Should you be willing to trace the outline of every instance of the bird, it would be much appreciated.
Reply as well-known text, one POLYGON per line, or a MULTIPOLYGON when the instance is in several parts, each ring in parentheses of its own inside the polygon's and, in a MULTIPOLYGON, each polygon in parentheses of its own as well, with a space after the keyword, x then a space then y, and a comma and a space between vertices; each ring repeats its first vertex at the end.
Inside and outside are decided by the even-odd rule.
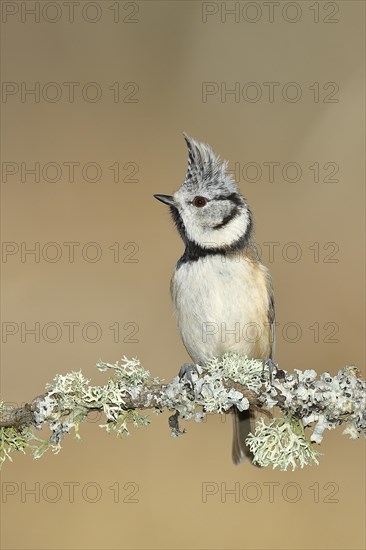
MULTIPOLYGON (((227 352, 236 352, 249 358, 272 362, 274 354, 275 305, 271 273, 261 262, 255 242, 254 219, 251 210, 228 169, 228 162, 220 159, 207 144, 196 140, 183 133, 188 150, 188 168, 183 182, 177 191, 171 195, 155 194, 155 198, 169 206, 171 216, 185 246, 184 254, 179 258, 172 275, 170 288, 176 320, 183 344, 195 365, 202 365, 214 357, 220 357, 227 352)), ((255 413, 252 409, 241 411, 234 409, 233 421, 232 461, 235 465, 247 460, 253 464, 253 456, 245 441, 249 433, 254 429, 255 413)))

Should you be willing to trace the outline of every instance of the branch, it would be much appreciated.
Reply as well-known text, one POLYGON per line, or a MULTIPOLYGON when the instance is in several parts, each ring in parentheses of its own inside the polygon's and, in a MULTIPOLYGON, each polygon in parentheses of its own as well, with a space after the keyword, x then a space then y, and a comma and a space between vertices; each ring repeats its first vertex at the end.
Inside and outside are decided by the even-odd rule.
POLYGON ((333 377, 328 373, 322 373, 318 379, 315 370, 295 370, 293 375, 276 367, 274 373, 259 360, 249 359, 234 353, 226 353, 221 359, 215 358, 183 377, 176 376, 169 385, 154 377, 142 367, 137 359, 128 360, 124 357, 121 363, 111 364, 100 361, 96 365, 100 371, 113 373, 104 386, 92 386, 80 371, 56 376, 53 383, 46 386, 46 392, 24 406, 9 408, 0 402, 0 465, 7 459, 12 451, 31 448, 34 458, 39 458, 49 449, 59 453, 62 439, 72 428, 79 439, 79 425, 92 412, 99 411, 105 415, 106 421, 101 427, 120 436, 129 434, 129 424, 140 426, 149 424, 150 420, 139 412, 151 409, 158 414, 165 410, 176 411, 168 420, 173 437, 182 434, 178 419, 192 419, 200 422, 207 413, 225 413, 236 407, 240 412, 249 408, 266 410, 276 407, 283 413, 266 424, 261 416, 257 423, 255 433, 248 436, 247 443, 253 453, 255 462, 263 466, 279 467, 283 470, 318 462, 319 453, 314 445, 322 441, 324 431, 346 423, 344 433, 355 439, 366 432, 366 382, 357 377, 356 367, 346 366, 333 377), (34 430, 41 430, 46 423, 52 432, 50 438, 44 440, 37 437, 34 430), (309 439, 305 433, 306 427, 313 430, 309 439))

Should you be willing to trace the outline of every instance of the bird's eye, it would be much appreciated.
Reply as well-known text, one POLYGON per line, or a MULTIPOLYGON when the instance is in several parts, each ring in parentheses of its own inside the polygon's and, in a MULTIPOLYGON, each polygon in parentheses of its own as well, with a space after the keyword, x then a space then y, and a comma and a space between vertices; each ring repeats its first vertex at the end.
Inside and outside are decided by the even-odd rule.
POLYGON ((207 203, 207 199, 201 196, 196 196, 193 201, 193 204, 197 207, 199 208, 205 206, 207 203))

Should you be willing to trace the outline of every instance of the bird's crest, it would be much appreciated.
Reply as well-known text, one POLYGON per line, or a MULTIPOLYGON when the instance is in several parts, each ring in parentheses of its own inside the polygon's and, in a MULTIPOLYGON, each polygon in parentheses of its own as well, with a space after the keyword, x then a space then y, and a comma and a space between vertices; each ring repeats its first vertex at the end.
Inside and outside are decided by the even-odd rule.
POLYGON ((215 155, 210 146, 204 143, 196 141, 185 133, 183 133, 188 149, 188 167, 184 182, 184 185, 189 188, 193 188, 197 186, 197 184, 201 183, 220 187, 225 181, 232 179, 227 172, 227 162, 222 162, 219 157, 215 155))

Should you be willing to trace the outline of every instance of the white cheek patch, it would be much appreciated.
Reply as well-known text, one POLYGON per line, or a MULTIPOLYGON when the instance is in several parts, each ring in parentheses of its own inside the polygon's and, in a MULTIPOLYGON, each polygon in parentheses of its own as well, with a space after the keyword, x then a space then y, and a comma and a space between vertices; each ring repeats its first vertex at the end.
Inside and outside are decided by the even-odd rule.
POLYGON ((184 216, 184 223, 188 239, 194 242, 203 248, 213 248, 231 245, 240 239, 246 233, 249 223, 249 214, 247 210, 243 210, 225 225, 217 229, 207 228, 202 228, 192 216, 184 216))

